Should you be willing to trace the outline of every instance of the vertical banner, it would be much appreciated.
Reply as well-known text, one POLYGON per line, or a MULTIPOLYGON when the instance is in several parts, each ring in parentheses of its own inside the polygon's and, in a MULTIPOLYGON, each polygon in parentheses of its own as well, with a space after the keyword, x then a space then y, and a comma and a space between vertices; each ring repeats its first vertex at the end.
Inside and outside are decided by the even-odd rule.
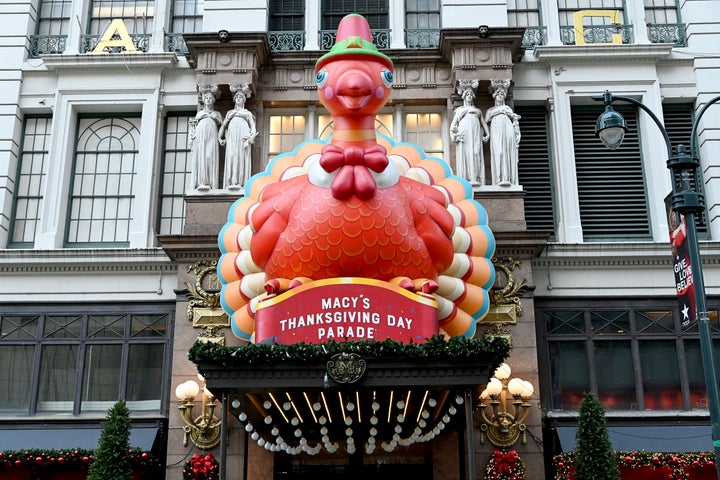
POLYGON ((696 321, 696 315, 697 311, 696 306, 692 267, 687 244, 687 232, 685 220, 685 216, 671 209, 669 203, 669 195, 666 199, 666 208, 668 212, 668 223, 670 240, 673 259, 673 265, 676 293, 678 297, 678 301, 681 318, 682 326, 687 327, 696 321))

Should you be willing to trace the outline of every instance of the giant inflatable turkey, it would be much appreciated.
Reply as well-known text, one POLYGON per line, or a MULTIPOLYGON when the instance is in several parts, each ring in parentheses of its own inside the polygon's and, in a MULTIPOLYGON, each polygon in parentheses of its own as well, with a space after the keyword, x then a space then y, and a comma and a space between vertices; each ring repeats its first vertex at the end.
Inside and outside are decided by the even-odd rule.
MULTIPOLYGON (((421 309, 431 307, 430 334, 472 337, 477 323, 489 310, 488 290, 494 282, 495 273, 490 259, 495 249, 484 208, 472 198, 470 183, 456 176, 442 159, 428 157, 417 145, 396 142, 375 132, 375 117, 390 96, 393 79, 393 62, 375 47, 367 21, 361 15, 347 15, 339 24, 336 45, 316 62, 316 81, 320 101, 332 117, 334 130, 329 141, 314 139, 303 142, 292 152, 275 157, 265 171, 250 178, 244 194, 229 210, 228 222, 218 236, 221 255, 217 272, 222 285, 221 303, 231 318, 232 331, 242 339, 266 342, 269 332, 259 339, 261 312, 275 312, 282 320, 267 318, 262 322, 289 325, 336 325, 362 318, 347 312, 375 303, 376 312, 369 320, 380 325, 382 311, 391 309, 394 301, 375 296, 375 290, 393 293, 395 299, 412 301, 399 315, 387 315, 395 323, 404 318, 407 328, 421 309), (342 312, 316 314, 309 312, 314 290, 324 288, 318 308, 334 308, 342 312), (284 295, 293 300, 290 308, 279 303, 284 295)), ((351 328, 343 328, 343 339, 363 339, 351 328)), ((274 326, 263 326, 262 331, 273 331, 274 326)), ((374 340, 384 340, 382 331, 374 340)))

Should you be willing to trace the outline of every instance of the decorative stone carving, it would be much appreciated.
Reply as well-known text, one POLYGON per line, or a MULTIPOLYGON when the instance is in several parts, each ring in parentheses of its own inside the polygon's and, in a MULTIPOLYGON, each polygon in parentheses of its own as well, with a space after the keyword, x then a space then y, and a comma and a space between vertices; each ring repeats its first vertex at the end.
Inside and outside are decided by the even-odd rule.
POLYGON ((235 104, 233 109, 227 112, 218 134, 220 145, 226 145, 223 183, 223 189, 238 190, 243 187, 251 175, 252 163, 251 157, 252 145, 257 135, 255 116, 245 108, 245 103, 252 93, 248 84, 231 84, 230 89, 235 104))
POLYGON ((521 262, 509 257, 493 257, 492 262, 496 271, 496 278, 495 283, 489 292, 491 307, 486 317, 478 323, 489 326, 490 330, 485 333, 486 336, 500 336, 506 338, 512 344, 512 335, 510 330, 507 326, 517 323, 517 317, 522 315, 523 311, 520 297, 527 289, 526 279, 517 279, 512 272, 520 267, 521 262))
POLYGON ((224 333, 217 331, 221 328, 229 326, 229 318, 220 305, 220 285, 217 275, 217 260, 199 260, 187 267, 188 273, 195 273, 195 279, 193 283, 185 282, 188 290, 189 301, 187 309, 187 315, 194 327, 205 329, 199 335, 200 340, 224 344, 224 333))
POLYGON ((327 370, 328 374, 335 382, 343 384, 348 383, 355 383, 361 379, 365 372, 366 368, 366 361, 361 358, 360 355, 353 353, 340 353, 333 356, 327 363, 327 370))
POLYGON ((479 80, 463 80, 459 82, 458 93, 463 97, 463 105, 456 109, 450 126, 451 141, 456 144, 455 162, 457 175, 466 179, 472 183, 484 185, 485 181, 485 169, 483 149, 483 142, 488 142, 488 126, 479 108, 474 105, 475 91, 479 83, 479 80))
POLYGON ((191 165, 190 188, 203 192, 216 189, 218 180, 219 158, 218 128, 222 121, 222 115, 214 109, 215 101, 219 96, 220 90, 216 84, 202 84, 197 87, 202 104, 202 108, 190 123, 191 157, 191 165))
POLYGON ((491 80, 491 87, 495 101, 495 105, 486 111, 486 121, 490 126, 490 148, 492 179, 492 185, 507 186, 518 184, 518 149, 520 140, 519 115, 515 114, 511 108, 504 103, 510 86, 510 80, 491 80))

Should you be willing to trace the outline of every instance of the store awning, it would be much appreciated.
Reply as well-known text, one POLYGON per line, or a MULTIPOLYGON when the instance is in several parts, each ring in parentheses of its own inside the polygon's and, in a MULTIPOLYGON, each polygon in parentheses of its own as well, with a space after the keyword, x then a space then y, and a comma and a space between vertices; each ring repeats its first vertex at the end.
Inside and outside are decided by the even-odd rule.
MULTIPOLYGON (((617 451, 625 451, 642 450, 652 452, 684 452, 713 451, 710 425, 658 425, 654 426, 607 426, 613 449, 617 451)), ((558 426, 556 429, 563 451, 570 451, 575 449, 575 438, 577 427, 573 426, 558 426)))

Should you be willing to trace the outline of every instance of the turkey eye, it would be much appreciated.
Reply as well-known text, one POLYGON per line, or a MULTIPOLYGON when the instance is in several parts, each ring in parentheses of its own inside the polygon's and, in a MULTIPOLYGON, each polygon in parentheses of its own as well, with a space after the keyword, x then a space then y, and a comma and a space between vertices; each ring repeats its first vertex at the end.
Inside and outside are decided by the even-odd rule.
POLYGON ((394 80, 394 77, 392 71, 388 69, 386 69, 381 72, 381 78, 386 88, 390 88, 394 80))
POLYGON ((325 86, 328 80, 329 75, 327 70, 323 68, 319 71, 318 71, 316 75, 316 79, 317 87, 321 89, 325 86))

